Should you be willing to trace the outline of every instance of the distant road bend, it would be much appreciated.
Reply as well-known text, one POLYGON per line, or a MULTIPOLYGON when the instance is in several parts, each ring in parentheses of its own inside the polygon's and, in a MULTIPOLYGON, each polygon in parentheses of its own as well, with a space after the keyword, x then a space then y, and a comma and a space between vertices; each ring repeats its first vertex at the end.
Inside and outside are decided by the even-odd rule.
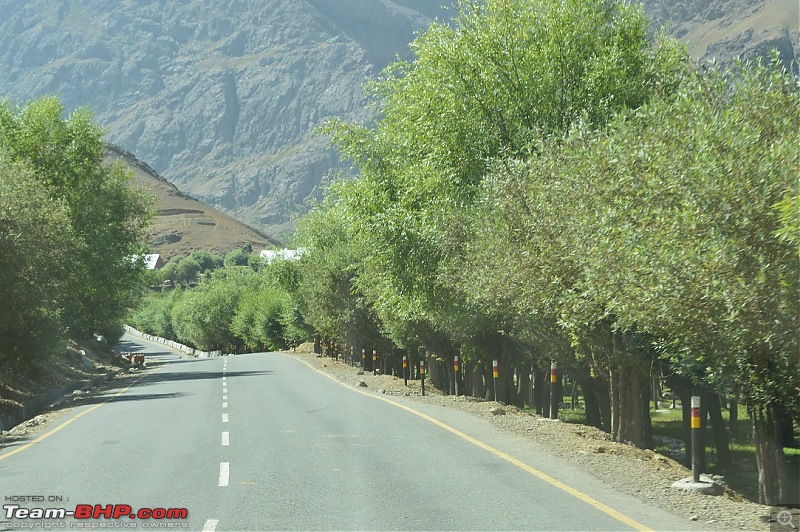
POLYGON ((116 528, 178 528, 201 530, 701 530, 681 518, 616 491, 580 469, 534 449, 523 440, 464 412, 402 398, 389 399, 343 385, 292 357, 279 354, 259 354, 184 361, 166 347, 126 335, 122 350, 144 353, 148 361, 166 362, 126 390, 111 391, 56 418, 38 438, 19 442, 0 450, 0 490, 5 498, 0 530, 27 527, 49 519, 21 517, 18 509, 59 508, 99 513, 98 519, 50 518, 51 528, 104 525, 116 528), (9 517, 8 505, 19 507, 9 517))

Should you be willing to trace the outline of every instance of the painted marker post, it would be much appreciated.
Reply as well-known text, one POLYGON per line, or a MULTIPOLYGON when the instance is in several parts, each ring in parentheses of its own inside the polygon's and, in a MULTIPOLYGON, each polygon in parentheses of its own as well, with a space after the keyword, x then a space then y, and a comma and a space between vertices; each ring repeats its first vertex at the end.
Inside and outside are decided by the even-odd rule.
POLYGON ((454 374, 455 390, 455 394, 457 398, 459 395, 459 359, 458 355, 454 355, 454 374))
POLYGON ((494 399, 496 403, 498 399, 498 387, 499 369, 497 360, 493 360, 492 367, 493 365, 493 370, 494 392, 494 399))
POLYGON ((365 363, 366 357, 365 350, 366 349, 362 348, 361 353, 361 367, 362 369, 365 368, 365 363))
POLYGON ((701 427, 701 400, 700 396, 691 396, 691 425, 692 443, 692 472, 693 482, 697 483, 700 482, 701 455, 704 451, 703 447, 701 427))
POLYGON ((377 374, 377 355, 376 350, 373 349, 372 354, 372 362, 373 374, 377 374))
POLYGON ((408 357, 404 355, 402 360, 403 368, 404 385, 408 387, 408 357))
POLYGON ((421 358, 419 369, 421 381, 421 392, 422 396, 425 396, 425 360, 421 358))
POLYGON ((551 362, 550 377, 550 419, 558 419, 558 393, 557 386, 558 388, 557 371, 557 362, 553 361, 551 362))

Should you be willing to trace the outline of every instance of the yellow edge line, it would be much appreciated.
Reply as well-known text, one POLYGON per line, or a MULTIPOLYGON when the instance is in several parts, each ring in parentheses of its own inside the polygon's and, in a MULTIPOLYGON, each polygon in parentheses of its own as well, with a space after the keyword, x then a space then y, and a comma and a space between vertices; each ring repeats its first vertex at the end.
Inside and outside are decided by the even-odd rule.
POLYGON ((374 395, 356 388, 313 366, 304 360, 291 356, 313 370, 353 391, 374 399, 382 401, 407 411, 422 418, 451 433, 487 451, 533 475, 553 486, 575 497, 600 511, 638 531, 649 531, 653 529, 625 515, 605 504, 576 489, 571 487, 512 456, 462 432, 430 416, 405 405, 396 402, 387 398, 374 395))
MULTIPOLYGON (((128 386, 107 399, 107 400, 79 413, 53 429, 22 446, 4 454, 0 454, 0 461, 14 455, 27 449, 51 436, 86 414, 102 406, 123 394, 138 383, 144 375, 142 375, 128 386)), ((148 373, 153 373, 160 370, 162 368, 158 368, 148 373)))

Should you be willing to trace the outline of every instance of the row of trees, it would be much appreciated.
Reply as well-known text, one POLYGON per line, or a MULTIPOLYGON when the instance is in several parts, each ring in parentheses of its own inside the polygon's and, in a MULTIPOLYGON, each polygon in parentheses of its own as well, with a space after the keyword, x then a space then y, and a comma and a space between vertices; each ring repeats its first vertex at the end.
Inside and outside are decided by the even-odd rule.
POLYGON ((206 350, 220 349, 230 352, 257 351, 286 349, 291 339, 308 337, 310 333, 296 305, 297 277, 297 265, 283 260, 272 265, 262 265, 257 269, 233 265, 207 272, 202 282, 192 289, 179 288, 160 294, 150 294, 127 320, 129 324, 146 333, 176 340, 206 350))
POLYGON ((85 109, 77 110, 66 118, 57 97, 44 97, 19 108, 6 101, 0 102, 0 293, 4 294, 0 314, 0 359, 25 362, 51 354, 65 347, 67 336, 79 337, 97 333, 113 336, 121 334, 121 323, 139 292, 144 273, 143 254, 144 231, 151 217, 151 201, 149 197, 128 187, 129 173, 120 164, 103 165, 105 150, 101 131, 93 122, 91 114, 85 109))
POLYGON ((480 396, 492 385, 490 361, 501 359, 500 399, 523 403, 528 375, 544 377, 552 359, 580 384, 587 399, 587 420, 611 433, 613 439, 648 446, 649 388, 654 375, 664 373, 688 404, 688 395, 725 393, 746 402, 755 434, 761 502, 789 501, 788 478, 782 452, 783 428, 799 415, 800 289, 800 98, 797 80, 778 65, 739 65, 726 73, 694 65, 676 41, 647 37, 647 23, 639 7, 612 1, 511 0, 460 1, 454 25, 435 24, 413 43, 414 60, 393 64, 371 88, 379 118, 372 126, 334 122, 325 129, 344 156, 359 168, 360 178, 333 183, 323 202, 299 222, 297 239, 308 250, 300 263, 299 308, 318 333, 359 346, 386 344, 382 352, 417 355, 420 345, 448 364, 457 353, 473 377, 467 389, 480 396))

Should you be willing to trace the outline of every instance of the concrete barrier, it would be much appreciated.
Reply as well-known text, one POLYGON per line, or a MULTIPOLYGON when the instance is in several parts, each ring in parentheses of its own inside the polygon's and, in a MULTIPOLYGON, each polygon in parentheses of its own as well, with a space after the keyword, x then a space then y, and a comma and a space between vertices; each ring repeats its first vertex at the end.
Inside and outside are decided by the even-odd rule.
POLYGON ((205 358, 222 356, 222 351, 219 350, 207 352, 190 347, 168 339, 147 334, 137 330, 135 328, 125 325, 126 332, 130 334, 153 342, 165 344, 172 348, 187 354, 188 355, 197 358, 205 358))

